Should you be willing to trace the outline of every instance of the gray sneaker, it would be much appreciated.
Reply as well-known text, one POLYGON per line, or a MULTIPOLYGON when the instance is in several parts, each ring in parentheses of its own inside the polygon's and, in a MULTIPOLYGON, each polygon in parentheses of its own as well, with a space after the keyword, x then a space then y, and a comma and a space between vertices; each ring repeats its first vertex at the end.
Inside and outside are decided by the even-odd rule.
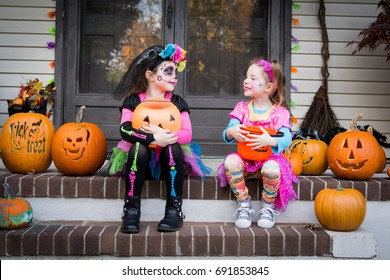
POLYGON ((267 203, 262 200, 261 203, 261 208, 258 214, 258 220, 257 225, 262 228, 271 228, 274 226, 275 222, 275 216, 280 214, 279 213, 278 211, 274 210, 274 203, 267 203))
POLYGON ((251 201, 250 197, 247 201, 243 202, 239 202, 239 206, 234 215, 236 215, 235 226, 238 228, 248 228, 251 226, 252 222, 252 214, 256 212, 255 211, 252 207, 251 202, 251 201))

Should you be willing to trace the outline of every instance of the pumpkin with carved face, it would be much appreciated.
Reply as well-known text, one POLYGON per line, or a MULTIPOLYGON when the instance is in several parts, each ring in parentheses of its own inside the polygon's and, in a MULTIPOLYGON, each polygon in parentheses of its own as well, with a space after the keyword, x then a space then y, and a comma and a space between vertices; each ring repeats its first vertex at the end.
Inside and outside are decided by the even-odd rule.
POLYGON ((141 126, 151 124, 158 126, 164 129, 168 129, 172 131, 178 131, 181 127, 181 120, 180 113, 177 107, 171 102, 165 99, 151 99, 140 103, 135 109, 133 113, 132 120, 132 124, 134 128, 139 129, 141 126))
POLYGON ((83 107, 81 107, 75 122, 62 125, 56 132, 54 136, 52 150, 53 161, 57 169, 65 175, 80 176, 89 175, 94 173, 100 169, 104 163, 107 151, 107 142, 105 136, 98 126, 92 123, 84 122, 81 121, 83 107))
POLYGON ((338 134, 332 139, 329 145, 328 158, 330 168, 337 177, 342 179, 359 180, 366 180, 372 177, 378 168, 378 151, 380 147, 376 139, 369 132, 361 131, 357 128, 357 119, 361 118, 361 113, 353 119, 349 130, 338 134))
POLYGON ((295 139, 290 146, 291 153, 299 153, 301 157, 303 163, 302 170, 301 174, 308 175, 320 175, 324 173, 328 168, 328 164, 327 155, 328 147, 326 143, 320 140, 310 139, 295 139))

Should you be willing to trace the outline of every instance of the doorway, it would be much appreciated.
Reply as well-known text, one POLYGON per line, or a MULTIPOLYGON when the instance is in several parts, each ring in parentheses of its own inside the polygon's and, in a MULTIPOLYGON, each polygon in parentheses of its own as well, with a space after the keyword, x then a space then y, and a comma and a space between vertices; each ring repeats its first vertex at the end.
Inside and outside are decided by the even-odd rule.
POLYGON ((222 133, 229 120, 228 115, 236 103, 244 98, 242 92, 242 83, 249 61, 254 58, 278 59, 288 70, 290 66, 291 10, 291 1, 275 0, 102 0, 83 0, 79 1, 57 0, 57 10, 63 14, 62 19, 57 24, 56 81, 58 92, 54 117, 55 126, 74 121, 77 109, 84 104, 87 108, 84 121, 96 123, 103 131, 108 141, 109 149, 115 146, 120 137, 118 128, 120 115, 118 110, 122 101, 113 99, 113 90, 132 59, 144 49, 153 44, 177 43, 188 51, 187 69, 179 75, 179 80, 174 93, 180 95, 189 103, 193 128, 193 140, 201 145, 203 154, 213 156, 223 155, 235 149, 235 145, 229 145, 223 142, 222 133))

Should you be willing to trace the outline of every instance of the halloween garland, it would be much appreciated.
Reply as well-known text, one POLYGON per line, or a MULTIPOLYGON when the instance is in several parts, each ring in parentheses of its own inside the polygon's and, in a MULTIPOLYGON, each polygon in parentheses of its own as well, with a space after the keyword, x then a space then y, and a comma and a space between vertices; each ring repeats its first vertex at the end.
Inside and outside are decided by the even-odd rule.
MULTIPOLYGON (((48 42, 47 43, 47 48, 50 50, 54 50, 56 45, 54 41, 50 41, 48 42)), ((50 11, 47 13, 48 17, 52 20, 55 20, 56 16, 56 11, 50 11)), ((49 29, 49 33, 53 36, 57 35, 56 34, 56 27, 54 26, 49 29)), ((55 61, 53 60, 49 62, 49 66, 54 70, 55 68, 55 61)))

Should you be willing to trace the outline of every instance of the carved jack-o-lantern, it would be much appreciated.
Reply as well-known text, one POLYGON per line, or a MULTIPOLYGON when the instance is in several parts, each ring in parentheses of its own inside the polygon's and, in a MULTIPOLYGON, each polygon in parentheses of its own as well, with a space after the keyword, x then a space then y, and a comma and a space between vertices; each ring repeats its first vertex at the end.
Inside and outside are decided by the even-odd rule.
POLYGON ((70 126, 67 134, 62 137, 61 145, 66 158, 68 158, 71 160, 78 160, 83 157, 90 140, 90 132, 86 126, 70 126))
POLYGON ((83 110, 85 110, 85 106, 82 106, 79 111, 75 122, 62 125, 56 132, 54 136, 52 150, 53 161, 57 169, 61 172, 66 175, 82 176, 92 174, 99 170, 104 163, 107 151, 107 142, 105 136, 98 126, 92 123, 82 122, 83 110))
POLYGON ((132 124, 134 128, 139 129, 141 126, 151 124, 162 127, 164 129, 168 129, 172 131, 178 131, 181 127, 181 122, 180 113, 177 107, 171 102, 167 100, 163 99, 151 99, 140 103, 136 108, 133 113, 132 124))
POLYGON ((363 116, 360 114, 353 119, 349 130, 338 134, 332 139, 329 145, 328 158, 329 164, 332 171, 337 177, 342 179, 363 180, 368 179, 374 175, 378 167, 378 152, 380 147, 376 139, 369 132, 361 131, 357 127, 357 120, 363 116))
POLYGON ((8 118, 3 125, 1 133, 1 145, 2 161, 7 169, 14 173, 37 173, 46 171, 52 161, 52 156, 51 147, 55 129, 52 123, 45 115, 36 113, 17 113, 8 118))
POLYGON ((312 175, 321 175, 327 170, 328 166, 327 155, 328 147, 326 143, 320 140, 310 139, 303 140, 297 139, 292 141, 290 148, 292 153, 296 152, 300 154, 303 162, 303 166, 301 174, 312 175))

